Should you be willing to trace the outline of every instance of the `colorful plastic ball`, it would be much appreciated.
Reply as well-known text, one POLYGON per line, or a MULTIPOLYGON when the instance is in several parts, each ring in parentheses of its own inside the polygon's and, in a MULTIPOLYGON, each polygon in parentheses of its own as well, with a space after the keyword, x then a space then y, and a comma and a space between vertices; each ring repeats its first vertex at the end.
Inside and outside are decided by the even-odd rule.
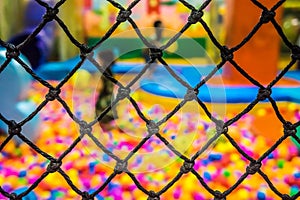
MULTIPOLYGON (((22 198, 24 200, 38 200, 37 196, 32 190, 29 194, 22 198)), ((27 187, 23 187, 21 188, 20 188, 14 191, 14 193, 16 193, 18 195, 24 192, 28 189, 27 187)))
POLYGON ((290 194, 291 196, 296 195, 299 191, 300 188, 296 186, 292 186, 290 189, 290 194))
POLYGON ((213 161, 217 161, 222 159, 222 155, 220 154, 210 154, 209 156, 209 160, 213 161))
POLYGON ((266 194, 263 192, 259 191, 257 194, 257 199, 260 200, 266 200, 266 194))
POLYGON ((237 193, 239 197, 239 199, 244 200, 245 200, 249 199, 250 195, 249 190, 243 188, 239 190, 238 189, 237 193))

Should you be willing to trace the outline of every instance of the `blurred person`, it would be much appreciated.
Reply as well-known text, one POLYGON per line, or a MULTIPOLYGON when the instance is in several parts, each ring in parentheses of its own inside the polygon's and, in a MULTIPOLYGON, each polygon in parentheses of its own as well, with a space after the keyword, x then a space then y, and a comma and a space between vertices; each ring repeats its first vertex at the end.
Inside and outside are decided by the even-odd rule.
MULTIPOLYGON (((96 106, 96 114, 97 118, 108 106, 110 106, 114 97, 113 96, 114 84, 102 74, 101 77, 101 86, 99 90, 99 94, 96 103, 95 108, 96 106)), ((105 72, 111 76, 113 76, 112 70, 111 69, 112 67, 115 63, 115 57, 112 51, 108 50, 106 50, 98 53, 97 60, 99 64, 105 71, 105 72)), ((117 113, 115 109, 115 107, 112 107, 110 111, 107 113, 105 115, 100 121, 99 119, 99 123, 101 127, 104 131, 108 131, 112 129, 113 127, 113 122, 117 117, 117 113)))
MULTIPOLYGON (((163 25, 161 20, 156 20, 155 22, 154 20, 153 26, 155 31, 155 35, 151 38, 150 42, 155 45, 155 46, 159 48, 161 46, 162 40, 163 39, 162 36, 162 31, 163 25)), ((143 59, 144 57, 145 63, 146 63, 150 61, 150 55, 149 57, 150 50, 149 48, 145 48, 142 53, 143 55, 143 59)))
MULTIPOLYGON (((153 25, 155 32, 155 33, 152 39, 151 37, 150 43, 154 44, 157 48, 160 48, 162 44, 162 39, 163 39, 162 35, 163 31, 163 25, 161 20, 157 20, 155 21, 154 21, 153 25)), ((151 58, 150 57, 150 48, 146 48, 142 50, 142 53, 145 63, 147 63, 149 62, 151 58)), ((152 76, 158 64, 156 59, 150 66, 149 71, 149 75, 152 76)))

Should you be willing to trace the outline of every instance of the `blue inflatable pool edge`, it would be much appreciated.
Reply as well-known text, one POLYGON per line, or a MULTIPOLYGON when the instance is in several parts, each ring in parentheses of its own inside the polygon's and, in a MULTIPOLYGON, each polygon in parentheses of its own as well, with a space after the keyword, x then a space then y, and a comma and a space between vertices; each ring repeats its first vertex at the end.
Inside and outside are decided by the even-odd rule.
MULTIPOLYGON (((198 96, 201 100, 205 102, 220 103, 249 103, 253 101, 258 96, 259 88, 253 85, 245 86, 240 86, 238 85, 234 86, 222 84, 219 85, 207 83, 200 87, 198 96)), ((187 92, 187 88, 180 83, 174 78, 165 71, 165 69, 162 69, 157 72, 150 78, 146 78, 141 81, 141 88, 145 91, 152 94, 157 95, 164 97, 167 97, 183 99, 187 92)), ((300 71, 296 71, 289 74, 289 72, 286 77, 291 78, 297 77, 299 81, 299 86, 273 86, 271 96, 274 100, 279 101, 286 101, 291 102, 300 103, 300 71)), ((190 86, 195 87, 208 73, 209 72, 204 73, 197 68, 192 67, 193 71, 189 67, 185 67, 178 71, 178 76, 187 82, 190 86)), ((220 83, 222 83, 221 72, 217 72, 216 75, 220 75, 220 83)))
MULTIPOLYGON (((231 86, 215 86, 206 84, 200 88, 199 97, 201 99, 205 102, 230 103, 248 103, 254 100, 258 93, 258 88, 254 86, 245 87, 231 86)), ((169 74, 164 67, 156 67, 155 75, 151 78, 147 77, 141 81, 141 89, 153 94, 161 96, 177 98, 183 98, 186 93, 186 88, 179 83, 169 74)), ((62 62, 50 62, 38 68, 37 73, 40 77, 49 80, 62 80, 81 60, 79 56, 77 56, 62 62)), ((187 65, 171 65, 172 69, 182 78, 192 86, 192 87, 199 83, 202 77, 207 75, 212 71, 215 66, 213 65, 185 66, 187 65)), ((282 87, 274 86, 272 89, 272 97, 277 101, 289 101, 299 103, 300 101, 300 91, 299 87, 282 87)), ((117 62, 112 69, 113 73, 118 74, 135 74, 141 71, 145 64, 141 63, 129 63, 117 62)), ((97 72, 98 70, 90 61, 86 60, 80 68, 91 73, 97 72)), ((291 78, 300 81, 300 71, 290 71, 286 73, 285 77, 291 78)), ((220 75, 222 74, 222 69, 215 74, 220 75)))

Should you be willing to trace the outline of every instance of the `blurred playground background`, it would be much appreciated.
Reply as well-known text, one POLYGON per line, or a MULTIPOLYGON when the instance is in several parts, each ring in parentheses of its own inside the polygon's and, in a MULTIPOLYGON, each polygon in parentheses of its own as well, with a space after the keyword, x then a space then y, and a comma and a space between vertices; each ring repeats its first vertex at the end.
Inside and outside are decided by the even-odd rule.
MULTIPOLYGON (((14 193, 26 199, 147 199, 199 199, 223 199, 217 195, 224 195, 227 199, 258 200, 300 198, 300 158, 299 129, 300 111, 298 55, 277 33, 269 20, 267 25, 263 25, 265 32, 258 31, 244 46, 236 51, 233 58, 261 85, 244 77, 232 66, 221 66, 212 79, 198 89, 200 101, 185 102, 190 91, 221 64, 230 63, 230 54, 224 55, 212 40, 210 34, 222 45, 234 46, 247 35, 238 34, 238 27, 227 25, 230 14, 228 6, 230 1, 216 0, 209 1, 197 0, 187 2, 197 8, 209 3, 204 9, 202 18, 210 29, 210 33, 198 22, 185 29, 187 21, 191 21, 191 9, 181 0, 140 0, 131 10, 131 18, 138 28, 134 30, 129 22, 120 23, 110 36, 94 49, 94 57, 100 51, 111 50, 117 59, 112 67, 113 77, 124 86, 130 85, 130 97, 116 103, 118 117, 113 123, 114 129, 105 131, 96 123, 95 102, 99 94, 102 74, 91 60, 86 60, 73 75, 73 70, 84 57, 77 44, 95 45, 105 38, 118 19, 120 9, 113 1, 95 0, 64 0, 56 16, 63 21, 73 40, 56 21, 49 23, 50 31, 45 26, 37 37, 48 38, 52 45, 46 46, 46 58, 31 72, 14 58, 7 64, 6 44, 12 37, 25 30, 31 33, 41 22, 46 9, 37 3, 28 9, 29 0, 1 0, 0 5, 0 37, 1 41, 0 58, 0 96, 0 126, 2 130, 0 144, 0 199, 10 199, 14 193), (132 82, 145 67, 143 52, 146 46, 135 31, 139 30, 146 39, 151 39, 155 32, 153 22, 158 19, 163 23, 163 45, 183 29, 183 33, 163 54, 163 58, 174 73, 159 63, 153 74, 144 73, 137 82, 132 82), (276 64, 261 69, 245 65, 243 54, 248 49, 256 54, 257 62, 276 64), (22 124, 24 137, 9 135, 10 119, 22 124), (83 120, 92 126, 92 132, 81 137, 83 120), (120 161, 127 159, 126 171, 119 174, 115 166, 119 167, 120 161), (159 127, 158 132, 148 138, 152 120, 159 127), (269 83, 281 74, 285 77, 273 85, 269 83), (265 41, 270 42, 269 49, 254 50, 265 45, 265 41), (278 37, 270 38, 267 32, 272 29, 278 37), (179 79, 186 81, 190 88, 176 81, 179 79), (194 165, 189 170, 190 159, 194 165), (45 80, 37 80, 35 74, 45 80), (227 126, 219 125, 220 120, 227 126), (272 90, 269 95, 268 85, 272 90), (248 106, 255 102, 255 107, 248 106)), ((286 0, 276 12, 276 21, 291 45, 300 45, 300 6, 298 0, 286 0)), ((133 1, 117 0, 118 4, 127 8, 133 1)), ((25 55, 20 55, 21 60, 30 67, 31 63, 25 55)), ((255 17, 252 25, 243 31, 248 32, 260 19, 255 17)), ((115 96, 123 89, 116 83, 114 91, 115 96)), ((57 1, 46 0, 53 7, 57 1)), ((262 11, 257 8, 258 17, 262 11)))

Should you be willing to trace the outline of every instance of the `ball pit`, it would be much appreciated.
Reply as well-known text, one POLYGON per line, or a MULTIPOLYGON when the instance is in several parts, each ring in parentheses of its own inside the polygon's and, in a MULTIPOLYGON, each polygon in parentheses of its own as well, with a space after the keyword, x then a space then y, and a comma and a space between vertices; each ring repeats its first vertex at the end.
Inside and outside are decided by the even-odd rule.
MULTIPOLYGON (((97 148, 89 138, 85 137, 64 159, 61 167, 71 179, 74 185, 82 191, 92 192, 99 188, 114 170, 111 166, 115 166, 115 161, 97 148)), ((251 163, 242 156, 238 152, 227 139, 222 137, 206 152, 197 159, 194 168, 211 188, 222 191, 226 190, 238 181, 241 175, 245 173, 246 167, 251 163)), ((147 190, 159 191, 170 181, 174 178, 183 163, 155 137, 151 137, 128 163, 128 167, 147 190)), ((27 144, 22 144, 17 148, 12 141, 0 152, 0 184, 5 191, 19 193, 33 184, 46 170, 49 161, 35 152, 27 144)), ((78 128, 58 101, 54 101, 47 104, 40 114, 43 120, 39 137, 35 144, 52 156, 57 158, 66 150, 79 135, 78 128)), ((179 112, 161 127, 161 134, 185 155, 190 158, 213 134, 214 126, 209 120, 187 112, 179 112), (178 123, 180 123, 180 134, 175 134, 178 130, 178 123)), ((296 194, 300 189, 300 159, 298 150, 294 143, 288 139, 278 146, 275 151, 263 160, 262 170, 266 173, 279 191, 290 195, 296 194)), ((135 147, 146 134, 145 124, 138 116, 135 109, 126 101, 117 108, 122 113, 116 123, 121 128, 103 133, 98 125, 93 126, 93 132, 101 135, 100 142, 116 155, 123 158, 135 147)), ((271 147, 274 143, 261 136, 255 136, 251 131, 251 122, 255 116, 250 113, 244 116, 236 123, 229 127, 229 135, 235 139, 242 149, 254 158, 258 158, 271 147)), ((47 176, 27 197, 31 199, 81 199, 70 187, 59 173, 54 173, 47 176)), ((147 199, 146 195, 138 189, 130 177, 124 173, 115 177, 96 198, 101 200, 126 199, 147 199)), ((193 174, 189 173, 183 177, 161 196, 161 199, 213 199, 212 195, 205 190, 193 174)), ((94 102, 94 89, 86 89, 75 92, 74 84, 68 83, 62 89, 61 98, 65 100, 77 117, 89 121, 93 118, 91 114, 84 111, 90 110, 94 102)), ((249 177, 229 195, 227 199, 251 199, 268 200, 279 198, 270 189, 268 185, 262 177, 257 174, 249 177)), ((161 119, 168 111, 158 105, 150 106, 139 102, 139 106, 145 114, 155 120, 161 119)), ((41 103, 48 91, 39 83, 33 82, 30 93, 31 99, 37 103, 41 103)), ((300 106, 294 105, 295 120, 300 120, 300 106)), ((5 198, 0 194, 0 199, 5 198)), ((51 82, 54 86, 56 81, 51 82)))

